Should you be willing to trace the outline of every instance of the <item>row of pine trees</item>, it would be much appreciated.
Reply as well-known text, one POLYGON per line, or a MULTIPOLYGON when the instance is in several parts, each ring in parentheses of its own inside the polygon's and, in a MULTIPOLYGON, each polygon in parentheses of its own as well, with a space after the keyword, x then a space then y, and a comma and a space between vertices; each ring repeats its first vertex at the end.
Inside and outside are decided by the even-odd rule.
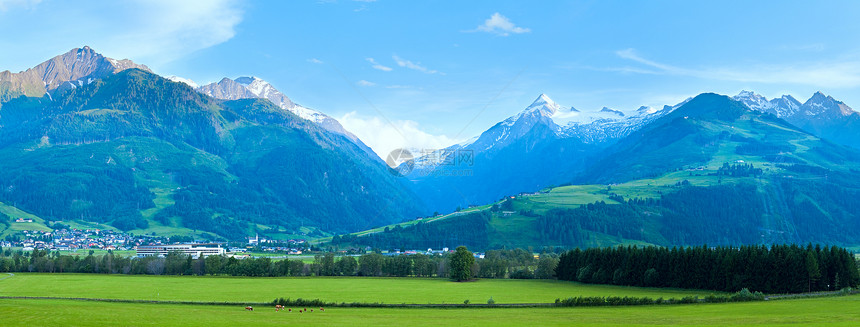
POLYGON ((717 247, 704 246, 684 248, 644 247, 624 247, 577 249, 563 253, 560 257, 556 272, 559 279, 588 283, 636 286, 667 287, 735 292, 745 288, 766 293, 791 293, 838 290, 847 287, 856 287, 860 282, 860 276, 853 254, 843 248, 809 245, 805 247, 796 245, 717 247))

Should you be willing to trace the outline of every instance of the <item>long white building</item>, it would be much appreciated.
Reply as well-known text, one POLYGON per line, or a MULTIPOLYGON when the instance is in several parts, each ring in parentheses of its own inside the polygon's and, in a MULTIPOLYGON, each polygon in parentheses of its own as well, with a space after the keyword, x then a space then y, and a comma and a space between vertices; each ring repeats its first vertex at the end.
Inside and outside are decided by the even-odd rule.
POLYGON ((215 244, 175 244, 171 245, 141 245, 136 248, 136 253, 138 257, 153 256, 164 256, 171 252, 179 252, 196 258, 197 257, 213 255, 221 255, 226 253, 226 250, 215 244))

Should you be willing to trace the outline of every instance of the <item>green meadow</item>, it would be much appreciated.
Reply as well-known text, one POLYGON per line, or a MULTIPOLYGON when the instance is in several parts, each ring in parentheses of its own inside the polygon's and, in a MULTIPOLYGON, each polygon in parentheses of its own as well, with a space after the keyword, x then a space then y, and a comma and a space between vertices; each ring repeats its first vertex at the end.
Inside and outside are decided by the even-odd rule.
POLYGON ((146 300, 240 302, 268 302, 280 297, 288 298, 319 299, 329 302, 355 302, 399 304, 453 303, 458 304, 468 299, 471 303, 485 303, 492 297, 496 303, 553 303, 555 299, 582 296, 615 296, 679 298, 692 295, 703 297, 715 292, 583 284, 563 281, 541 280, 482 279, 474 282, 456 283, 441 278, 384 278, 362 277, 303 277, 269 278, 183 276, 111 275, 85 274, 39 274, 17 273, 12 277, 0 281, 0 296, 57 297, 69 297, 146 300))
POLYGON ((252 312, 234 306, 113 303, 61 300, 17 300, 0 299, 0 319, 4 326, 198 326, 268 326, 298 324, 305 326, 612 326, 857 326, 860 322, 860 296, 739 303, 656 306, 565 308, 448 308, 444 309, 412 308, 328 308, 323 312, 276 312, 270 307, 258 307, 252 312))
MULTIPOLYGON (((72 300, 24 299, 0 299, 0 321, 3 326, 260 326, 299 324, 306 326, 532 326, 538 324, 542 326, 790 326, 857 326, 860 322, 860 295, 851 296, 735 303, 606 307, 393 308, 351 308, 331 307, 322 312, 275 312, 273 307, 256 305, 253 312, 246 311, 243 305, 219 305, 152 303, 122 303, 72 300)), ((144 300, 219 302, 268 302, 277 297, 320 299, 331 302, 380 302, 392 304, 407 303, 462 303, 467 299, 474 303, 484 303, 491 297, 498 303, 548 303, 560 298, 579 296, 619 296, 680 297, 692 295, 704 296, 712 292, 706 291, 623 287, 544 280, 499 280, 487 279, 458 284, 444 279, 347 277, 341 278, 259 278, 172 276, 144 276, 77 274, 41 274, 19 273, 0 278, 0 296, 37 297, 67 297, 144 300)))

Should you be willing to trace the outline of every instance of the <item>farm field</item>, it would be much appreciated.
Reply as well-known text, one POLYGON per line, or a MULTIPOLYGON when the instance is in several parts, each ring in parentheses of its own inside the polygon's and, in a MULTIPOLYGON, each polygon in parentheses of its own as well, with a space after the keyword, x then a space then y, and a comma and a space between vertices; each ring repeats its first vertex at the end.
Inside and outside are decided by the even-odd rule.
POLYGON ((539 280, 482 279, 474 282, 456 283, 440 278, 301 277, 275 278, 176 276, 115 275, 79 274, 39 274, 17 273, 12 277, 0 280, 0 296, 59 297, 187 301, 252 302, 268 302, 280 297, 288 298, 319 299, 328 302, 376 302, 392 304, 462 303, 467 299, 474 303, 484 303, 492 297, 496 303, 553 303, 555 299, 582 296, 618 296, 678 298, 693 295, 702 297, 715 292, 581 284, 567 281, 539 280))
POLYGON ((0 320, 6 326, 94 326, 117 325, 153 326, 269 326, 299 323, 303 326, 548 326, 806 326, 855 326, 860 323, 860 295, 847 297, 823 298, 742 303, 654 306, 569 308, 479 308, 427 309, 329 308, 322 312, 317 311, 305 313, 274 312, 271 308, 258 308, 253 312, 246 311, 241 307, 227 306, 113 303, 63 300, 0 300, 0 320))

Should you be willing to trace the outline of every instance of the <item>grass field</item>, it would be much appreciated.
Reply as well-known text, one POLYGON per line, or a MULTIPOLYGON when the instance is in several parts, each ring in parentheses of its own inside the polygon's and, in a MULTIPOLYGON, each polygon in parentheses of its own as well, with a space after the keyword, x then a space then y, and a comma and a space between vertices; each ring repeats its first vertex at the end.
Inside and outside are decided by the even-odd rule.
MULTIPOLYGON (((0 299, 0 325, 5 326, 245 326, 263 326, 293 324, 305 326, 757 326, 855 326, 860 324, 860 296, 856 296, 739 303, 650 306, 558 308, 328 308, 323 312, 276 312, 270 307, 256 307, 254 312, 244 311, 243 306, 118 303, 66 300, 0 299)), ((32 274, 20 273, 0 280, 0 296, 36 296, 195 301, 264 302, 281 296, 312 298, 341 302, 351 301, 397 303, 460 303, 467 298, 473 303, 483 303, 490 295, 499 303, 552 302, 556 297, 625 295, 675 297, 708 292, 587 285, 568 282, 532 280, 484 280, 466 283, 455 283, 443 279, 381 278, 256 278, 66 274, 32 274)))
POLYGON ((111 275, 81 274, 37 274, 17 273, 12 277, 0 281, 0 296, 65 297, 153 300, 250 302, 267 302, 279 297, 311 299, 319 299, 329 302, 376 302, 393 304, 460 303, 467 299, 474 303, 485 303, 491 297, 498 303, 551 303, 557 298, 581 296, 622 296, 678 298, 691 295, 705 296, 714 292, 580 284, 571 282, 548 280, 503 280, 485 279, 473 282, 457 283, 437 278, 375 278, 353 277, 275 278, 111 275))
POLYGON ((297 324, 304 326, 857 326, 860 322, 860 296, 742 303, 659 306, 569 308, 405 309, 353 308, 329 308, 322 312, 317 311, 304 313, 275 312, 272 308, 258 308, 253 312, 247 312, 241 307, 225 306, 111 303, 58 300, 0 300, 0 319, 4 326, 187 326, 267 326, 297 324))

